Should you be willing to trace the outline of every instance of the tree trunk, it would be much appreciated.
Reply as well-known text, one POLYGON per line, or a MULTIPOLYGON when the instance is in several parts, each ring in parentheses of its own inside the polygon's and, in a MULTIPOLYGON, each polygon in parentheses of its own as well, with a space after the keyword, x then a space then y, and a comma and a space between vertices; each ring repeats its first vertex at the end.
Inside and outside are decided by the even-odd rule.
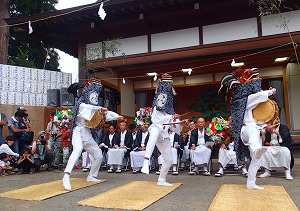
POLYGON ((8 43, 9 39, 9 29, 6 23, 3 19, 10 18, 9 11, 10 0, 0 0, 0 64, 7 64, 8 43))

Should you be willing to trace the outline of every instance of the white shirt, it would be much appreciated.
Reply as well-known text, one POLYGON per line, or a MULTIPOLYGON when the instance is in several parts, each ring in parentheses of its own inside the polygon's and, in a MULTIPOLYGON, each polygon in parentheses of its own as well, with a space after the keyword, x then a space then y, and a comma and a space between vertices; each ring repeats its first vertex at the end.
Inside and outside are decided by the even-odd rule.
POLYGON ((205 145, 204 132, 206 130, 203 129, 202 133, 198 128, 198 140, 197 144, 198 146, 201 145, 205 145))
POLYGON ((126 130, 122 132, 119 133, 121 133, 121 137, 120 146, 125 146, 125 136, 127 131, 126 130))
POLYGON ((116 133, 112 134, 109 134, 109 137, 110 145, 112 145, 112 140, 115 134, 116 133))
MULTIPOLYGON (((281 137, 280 136, 278 137, 275 133, 271 133, 271 144, 276 145, 274 146, 279 146, 281 142, 282 143, 283 142, 281 137)), ((277 131, 279 131, 279 126, 274 129, 277 131)))
POLYGON ((137 132, 133 133, 132 134, 133 140, 137 139, 136 138, 137 132))
POLYGON ((142 137, 141 146, 145 146, 145 141, 148 134, 148 131, 144 132, 142 132, 142 137))
POLYGON ((5 153, 9 155, 13 155, 14 156, 19 157, 19 154, 13 152, 7 144, 2 144, 0 147, 0 153, 5 153))

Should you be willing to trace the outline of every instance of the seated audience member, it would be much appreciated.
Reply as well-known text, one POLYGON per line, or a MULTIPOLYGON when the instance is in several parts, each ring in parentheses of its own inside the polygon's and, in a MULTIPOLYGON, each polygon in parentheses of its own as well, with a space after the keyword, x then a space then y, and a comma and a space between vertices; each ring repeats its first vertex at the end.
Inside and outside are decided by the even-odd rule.
POLYGON ((18 163, 19 172, 18 174, 28 173, 33 174, 35 171, 34 167, 35 161, 29 149, 25 149, 23 152, 22 156, 19 158, 18 163))
POLYGON ((149 137, 149 133, 147 129, 148 128, 143 125, 141 125, 140 128, 136 134, 136 137, 134 141, 133 147, 133 151, 130 152, 130 156, 131 166, 134 174, 141 170, 143 164, 146 151, 146 147, 148 142, 149 137))
POLYGON ((290 140, 289 139, 290 135, 289 134, 289 130, 284 129, 283 130, 284 126, 280 124, 280 120, 281 119, 277 118, 274 123, 274 125, 270 126, 267 127, 266 132, 262 132, 262 139, 265 146, 268 146, 266 151, 263 155, 261 159, 261 165, 265 168, 265 172, 258 177, 260 178, 269 177, 271 176, 271 172, 274 168, 278 168, 283 167, 285 171, 285 178, 288 180, 293 180, 293 177, 291 175, 291 153, 287 146, 286 148, 283 143, 285 143, 290 140), (280 127, 282 127, 281 132, 280 134, 280 127), (280 145, 283 144, 282 146, 280 145))
POLYGON ((52 155, 51 150, 49 147, 48 139, 44 136, 46 136, 46 132, 44 131, 40 131, 38 135, 38 140, 34 141, 33 140, 32 148, 31 152, 34 158, 34 166, 36 171, 40 171, 39 170, 42 164, 47 164, 46 170, 48 171, 52 171, 51 166, 53 158, 53 153, 52 155))
MULTIPOLYGON (((234 169, 238 170, 237 160, 236 157, 236 153, 234 150, 234 146, 233 137, 229 136, 228 136, 226 140, 223 141, 220 147, 218 157, 219 169, 217 173, 216 172, 215 177, 222 177, 224 173, 224 167, 225 169, 228 164, 234 164, 234 169)), ((247 177, 248 173, 246 167, 246 162, 245 162, 242 167, 242 175, 246 177, 247 177)), ((230 115, 228 118, 229 128, 229 130, 231 130, 232 124, 232 118, 230 115)))
MULTIPOLYGON (((220 148, 219 151, 218 157, 219 169, 217 173, 216 172, 215 177, 222 177, 224 174, 224 167, 226 167, 228 163, 234 164, 235 169, 239 168, 238 167, 236 157, 236 153, 234 150, 234 142, 230 143, 227 146, 223 143, 220 148)), ((248 173, 246 168, 246 164, 245 162, 242 168, 242 175, 246 177, 248 173)))
POLYGON ((112 124, 110 124, 108 130, 108 132, 103 134, 105 135, 104 136, 99 146, 101 149, 103 154, 107 153, 109 149, 113 147, 113 143, 117 142, 115 141, 116 137, 116 125, 112 124))
POLYGON ((116 169, 116 173, 122 173, 121 169, 122 167, 125 154, 129 156, 130 150, 132 149, 133 139, 131 132, 127 131, 126 128, 126 122, 122 120, 119 124, 119 126, 120 132, 116 134, 116 138, 114 144, 113 142, 113 147, 108 150, 108 160, 107 162, 110 167, 111 168, 107 171, 110 173, 114 171, 114 169, 116 169))
MULTIPOLYGON (((196 128, 191 132, 190 145, 189 144, 191 161, 195 166, 194 170, 197 174, 199 170, 198 167, 200 165, 204 165, 203 171, 203 175, 206 176, 211 176, 210 171, 208 168, 208 163, 209 163, 212 151, 210 145, 206 145, 207 142, 209 142, 209 136, 206 134, 204 124, 205 126, 205 121, 202 117, 197 120, 197 127, 199 128, 196 128)), ((189 174, 194 174, 194 172, 189 172, 189 174)))
MULTIPOLYGON (((169 140, 172 150, 172 175, 178 175, 177 165, 178 161, 178 158, 182 156, 183 152, 182 147, 183 149, 183 144, 182 137, 171 130, 169 130, 169 140)), ((161 156, 158 157, 158 162, 160 166, 163 164, 163 160, 161 156)))
POLYGON ((10 161, 11 167, 12 165, 17 172, 17 161, 19 156, 20 155, 14 152, 13 151, 14 140, 13 136, 7 136, 5 140, 5 143, 0 146, 0 153, 4 153, 8 154, 8 155, 10 159, 10 161))
POLYGON ((88 172, 90 169, 92 165, 93 160, 92 156, 87 152, 86 151, 82 152, 82 167, 83 167, 82 171, 84 172, 88 172))
POLYGON ((135 142, 137 135, 137 129, 136 124, 132 123, 134 124, 130 124, 129 126, 129 129, 132 134, 133 140, 133 144, 135 142))
POLYGON ((10 161, 8 154, 4 153, 1 153, 0 156, 0 172, 2 176, 5 176, 15 174, 15 172, 13 172, 13 168, 10 164, 9 159, 10 161))
POLYGON ((187 162, 190 158, 190 151, 189 146, 191 134, 192 130, 195 129, 195 123, 191 120, 189 120, 188 126, 188 130, 187 132, 183 134, 183 152, 181 161, 181 165, 179 169, 184 170, 185 167, 187 162))
POLYGON ((10 135, 12 135, 14 138, 15 142, 13 151, 16 153, 22 152, 25 149, 30 147, 24 143, 21 138, 22 138, 22 133, 25 132, 29 132, 30 130, 31 129, 27 128, 25 121, 24 123, 25 112, 22 110, 18 110, 13 117, 9 119, 8 124, 10 135))

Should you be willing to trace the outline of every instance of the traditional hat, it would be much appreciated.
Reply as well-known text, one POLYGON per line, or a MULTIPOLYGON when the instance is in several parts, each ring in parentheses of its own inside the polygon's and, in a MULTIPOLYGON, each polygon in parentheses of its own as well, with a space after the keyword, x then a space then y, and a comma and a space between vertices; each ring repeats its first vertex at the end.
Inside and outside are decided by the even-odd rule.
POLYGON ((78 98, 81 96, 78 96, 77 91, 80 89, 84 88, 84 84, 78 83, 74 83, 70 85, 67 90, 70 94, 71 94, 75 95, 73 96, 78 98))
POLYGON ((167 73, 165 73, 161 76, 161 80, 164 81, 168 82, 172 82, 172 76, 167 73))
MULTIPOLYGON (((223 94, 227 95, 229 91, 230 90, 235 87, 240 84, 239 80, 231 73, 227 73, 222 77, 221 81, 221 85, 218 92, 219 95, 223 94)), ((227 101, 227 97, 225 95, 225 97, 227 101)))
POLYGON ((91 84, 97 84, 101 85, 101 80, 96 78, 92 78, 88 81, 87 81, 84 87, 84 88, 88 88, 91 84))
POLYGON ((237 79, 238 77, 241 84, 247 83, 252 79, 258 76, 259 74, 259 70, 257 68, 247 69, 245 69, 245 70, 240 68, 238 69, 237 70, 233 72, 233 75, 237 77, 237 79))

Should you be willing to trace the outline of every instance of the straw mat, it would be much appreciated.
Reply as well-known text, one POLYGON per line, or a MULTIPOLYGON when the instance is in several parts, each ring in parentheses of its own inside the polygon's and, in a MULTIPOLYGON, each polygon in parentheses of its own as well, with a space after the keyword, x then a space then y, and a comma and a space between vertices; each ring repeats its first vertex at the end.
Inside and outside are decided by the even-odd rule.
MULTIPOLYGON (((43 200, 62 194, 70 192, 64 189, 63 185, 61 180, 57 180, 52 182, 35 185, 30 186, 16 190, 11 191, 3 193, 0 194, 0 197, 15 199, 25 200, 32 201, 39 201, 43 200)), ((71 178, 72 191, 91 186, 99 183, 94 182, 87 182, 85 178, 71 178)), ((105 182, 107 180, 101 180, 101 182, 105 182)))
POLYGON ((78 205, 87 206, 91 206, 99 208, 113 209, 132 210, 142 210, 144 209, 173 191, 183 184, 181 183, 173 183, 172 187, 157 186, 155 182, 141 181, 135 181, 116 188, 91 198, 87 199, 77 202, 78 205))
POLYGON ((264 186, 265 190, 250 190, 246 189, 245 185, 223 184, 220 189, 210 206, 209 211, 241 211, 239 210, 248 211, 281 211, 285 210, 292 211, 298 211, 296 206, 291 199, 288 194, 282 186, 264 186))

